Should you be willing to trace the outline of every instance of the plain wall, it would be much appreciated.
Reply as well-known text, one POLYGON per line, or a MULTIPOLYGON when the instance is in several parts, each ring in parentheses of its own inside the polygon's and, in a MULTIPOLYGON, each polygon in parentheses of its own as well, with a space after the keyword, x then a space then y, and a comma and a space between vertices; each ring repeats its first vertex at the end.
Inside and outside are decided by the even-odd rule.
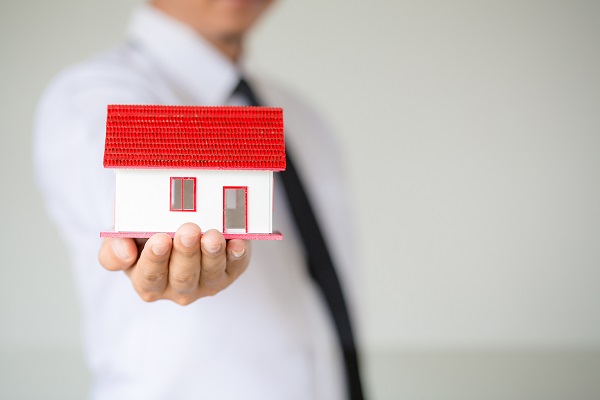
MULTIPOLYGON (((249 46, 249 63, 287 84, 321 109, 338 134, 350 180, 361 247, 360 273, 364 319, 359 331, 365 346, 372 389, 382 398, 396 398, 403 389, 392 385, 396 378, 377 356, 409 352, 515 351, 516 364, 525 351, 555 351, 554 365, 577 371, 560 352, 575 349, 590 358, 576 363, 582 373, 600 371, 597 352, 600 348, 600 1, 565 0, 415 1, 388 0, 282 0, 255 31, 249 46)), ((59 379, 70 379, 75 391, 87 384, 81 361, 77 308, 65 248, 44 212, 41 198, 34 186, 31 156, 31 128, 35 105, 46 83, 62 68, 119 42, 134 0, 83 0, 27 1, 3 0, 0 4, 0 174, 4 189, 0 197, 3 288, 0 292, 0 337, 1 387, 33 391, 32 378, 46 390, 66 390, 59 379)), ((462 361, 442 372, 480 371, 484 361, 462 361)), ((392 369, 408 358, 390 358, 391 369, 401 375, 421 369, 392 369)), ((502 392, 503 384, 489 384, 496 394, 518 399, 517 392, 502 392)), ((531 380, 532 394, 553 379, 531 380)), ((570 377, 554 385, 569 394, 570 377)), ((405 384, 427 380, 426 371, 405 384)), ((531 368, 549 363, 543 358, 531 368)))

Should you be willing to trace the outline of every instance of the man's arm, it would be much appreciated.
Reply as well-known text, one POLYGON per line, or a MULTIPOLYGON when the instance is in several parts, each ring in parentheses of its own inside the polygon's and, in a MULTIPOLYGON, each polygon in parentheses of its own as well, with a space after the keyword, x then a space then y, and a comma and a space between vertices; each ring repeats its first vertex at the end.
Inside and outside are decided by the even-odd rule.
MULTIPOLYGON (((82 245, 98 237, 98 233, 113 222, 114 174, 104 169, 102 164, 107 104, 145 104, 158 102, 139 81, 139 76, 123 72, 121 68, 78 67, 60 76, 49 88, 43 97, 38 110, 35 129, 35 156, 38 181, 46 200, 46 206, 67 242, 70 252, 78 257, 82 251, 89 251, 89 247, 82 245)), ((234 281, 247 267, 250 257, 249 243, 242 240, 225 241, 218 231, 207 231, 200 240, 200 228, 193 224, 183 224, 173 240, 165 234, 157 234, 145 242, 137 243, 132 239, 110 239, 102 242, 98 255, 101 265, 110 270, 124 270, 130 278, 137 293, 146 301, 169 299, 179 304, 188 304, 202 297, 216 294, 234 281), (191 245, 185 247, 186 237, 191 245)), ((98 265, 76 265, 84 277, 90 276, 89 267, 100 268, 98 265)))

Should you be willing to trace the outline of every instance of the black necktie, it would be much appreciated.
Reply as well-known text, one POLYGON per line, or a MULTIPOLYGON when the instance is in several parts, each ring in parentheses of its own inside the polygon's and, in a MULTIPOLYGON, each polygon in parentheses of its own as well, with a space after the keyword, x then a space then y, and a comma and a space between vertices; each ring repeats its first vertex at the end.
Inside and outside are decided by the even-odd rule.
MULTIPOLYGON (((293 215, 296 226, 300 234, 307 259, 310 274, 321 290, 334 322, 339 342, 344 355, 347 389, 350 400, 363 400, 363 395, 360 377, 357 352, 351 322, 341 286, 331 257, 315 216, 312 207, 296 170, 289 146, 286 146, 286 170, 278 174, 280 178, 293 215)), ((245 97, 251 106, 257 106, 261 105, 253 91, 245 80, 241 79, 234 92, 245 97)))

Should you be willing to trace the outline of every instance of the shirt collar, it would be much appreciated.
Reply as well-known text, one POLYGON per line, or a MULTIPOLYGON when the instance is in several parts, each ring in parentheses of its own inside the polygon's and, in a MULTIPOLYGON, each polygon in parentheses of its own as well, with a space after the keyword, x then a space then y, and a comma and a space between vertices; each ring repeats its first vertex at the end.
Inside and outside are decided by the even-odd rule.
POLYGON ((242 63, 236 64, 232 62, 211 45, 191 28, 148 4, 144 4, 135 11, 129 26, 128 39, 148 52, 160 69, 179 90, 185 90, 192 100, 204 105, 223 105, 228 101, 241 76, 242 63))

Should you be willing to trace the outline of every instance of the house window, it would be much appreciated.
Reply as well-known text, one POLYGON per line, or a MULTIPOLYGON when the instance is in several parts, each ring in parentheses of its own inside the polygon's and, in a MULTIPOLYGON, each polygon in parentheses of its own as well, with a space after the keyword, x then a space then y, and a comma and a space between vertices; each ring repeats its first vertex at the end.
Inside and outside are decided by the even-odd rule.
POLYGON ((170 211, 196 211, 196 178, 178 177, 171 177, 171 196, 170 211))

